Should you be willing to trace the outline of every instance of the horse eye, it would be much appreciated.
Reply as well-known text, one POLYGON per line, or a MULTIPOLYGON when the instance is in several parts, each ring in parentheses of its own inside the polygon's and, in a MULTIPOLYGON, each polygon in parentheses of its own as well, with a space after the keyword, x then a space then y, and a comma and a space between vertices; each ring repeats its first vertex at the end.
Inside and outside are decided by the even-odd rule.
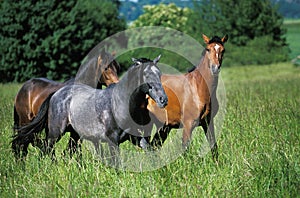
POLYGON ((210 49, 206 48, 206 51, 210 52, 210 49))

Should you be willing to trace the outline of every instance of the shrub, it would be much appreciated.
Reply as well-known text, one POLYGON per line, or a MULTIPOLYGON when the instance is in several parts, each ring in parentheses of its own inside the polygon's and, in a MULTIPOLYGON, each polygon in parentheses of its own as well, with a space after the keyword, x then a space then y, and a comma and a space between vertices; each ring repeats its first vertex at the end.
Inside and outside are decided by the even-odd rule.
POLYGON ((1 61, 0 76, 0 82, 19 81, 24 81, 32 77, 47 77, 56 80, 65 79, 75 75, 82 60, 93 47, 105 38, 121 30, 125 30, 126 23, 118 18, 118 6, 110 1, 103 1, 100 3, 94 0, 84 1, 77 1, 73 0, 65 1, 55 1, 51 0, 39 1, 15 1, 3 0, 0 4, 0 46, 1 61))

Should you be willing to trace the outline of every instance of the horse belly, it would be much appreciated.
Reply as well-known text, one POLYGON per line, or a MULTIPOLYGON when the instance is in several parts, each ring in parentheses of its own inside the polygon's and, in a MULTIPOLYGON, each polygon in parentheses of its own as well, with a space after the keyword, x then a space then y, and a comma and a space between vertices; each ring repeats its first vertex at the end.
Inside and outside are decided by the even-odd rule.
POLYGON ((100 113, 96 107, 96 93, 86 93, 82 94, 79 92, 75 92, 73 95, 70 106, 70 122, 75 131, 82 137, 80 138, 86 139, 92 141, 97 140, 101 140, 99 139, 105 140, 106 136, 107 126, 110 126, 105 122, 110 122, 109 117, 110 117, 110 113, 108 109, 103 109, 100 113))

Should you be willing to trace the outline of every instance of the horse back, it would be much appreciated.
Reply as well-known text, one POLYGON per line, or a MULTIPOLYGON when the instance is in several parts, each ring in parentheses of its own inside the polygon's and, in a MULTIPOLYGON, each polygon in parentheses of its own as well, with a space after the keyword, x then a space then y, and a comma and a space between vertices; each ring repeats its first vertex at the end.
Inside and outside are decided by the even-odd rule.
POLYGON ((111 98, 112 90, 110 87, 103 90, 95 89, 86 85, 80 84, 76 84, 78 85, 66 86, 58 91, 55 95, 56 98, 62 98, 71 97, 71 100, 67 103, 64 104, 58 100, 54 104, 62 103, 62 106, 57 108, 60 108, 66 106, 70 108, 63 111, 68 113, 67 117, 69 120, 67 121, 74 129, 83 139, 87 139, 92 141, 96 139, 106 139, 106 131, 113 131, 108 127, 112 127, 116 126, 111 111, 111 98), (66 96, 62 94, 64 93, 68 94, 66 96), (66 89, 69 88, 69 90, 66 89))
POLYGON ((45 78, 34 78, 25 82, 17 94, 15 98, 15 105, 16 111, 19 116, 19 125, 23 125, 30 122, 37 114, 39 109, 41 105, 50 94, 56 91, 63 86, 63 84, 58 82, 53 81, 45 78))

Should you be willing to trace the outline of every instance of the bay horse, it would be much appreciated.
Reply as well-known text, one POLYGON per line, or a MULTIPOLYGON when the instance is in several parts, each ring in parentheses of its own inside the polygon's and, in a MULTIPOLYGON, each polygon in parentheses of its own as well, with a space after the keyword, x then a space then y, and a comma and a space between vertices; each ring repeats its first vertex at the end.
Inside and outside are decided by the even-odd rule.
POLYGON ((72 127, 81 139, 85 139, 90 141, 94 144, 96 152, 102 154, 101 142, 108 143, 112 161, 110 162, 118 164, 118 157, 120 140, 124 133, 128 133, 137 130, 141 123, 135 123, 138 122, 146 123, 150 120, 149 113, 145 112, 140 113, 135 109, 140 109, 140 105, 145 103, 147 94, 155 101, 159 108, 165 107, 168 103, 168 99, 160 81, 161 73, 156 65, 160 58, 160 55, 152 61, 150 59, 146 62, 136 61, 128 70, 119 82, 111 85, 103 90, 95 89, 85 85, 81 84, 66 85, 50 96, 46 100, 42 105, 35 119, 30 123, 18 129, 18 133, 14 138, 12 142, 12 147, 15 153, 19 152, 18 148, 25 147, 30 142, 35 134, 40 133, 43 128, 48 125, 49 130, 46 136, 48 152, 51 151, 53 159, 55 158, 54 144, 59 141, 64 134, 67 127, 72 127))
MULTIPOLYGON (((118 82, 118 78, 117 73, 120 67, 119 63, 114 59, 113 55, 102 50, 99 55, 91 58, 87 61, 81 66, 83 72, 82 72, 76 77, 64 82, 58 82, 45 78, 34 78, 29 80, 25 82, 18 92, 15 98, 14 107, 14 130, 31 122, 36 116, 41 105, 49 95, 55 92, 64 86, 72 84, 76 81, 83 83, 92 87, 101 89, 103 85, 109 86, 110 84, 118 82)), ((31 143, 41 149, 43 148, 43 143, 37 136, 31 143)), ((78 141, 78 138, 75 133, 71 133, 71 137, 69 143, 70 150, 74 143, 71 141, 78 141)), ((25 147, 24 150, 28 150, 25 147)))
POLYGON ((211 39, 205 35, 202 35, 206 47, 202 53, 202 57, 198 66, 193 68, 190 72, 183 75, 162 75, 161 80, 169 100, 168 105, 163 109, 158 108, 153 100, 149 98, 148 110, 156 116, 163 126, 156 133, 151 143, 152 146, 160 146, 163 144, 172 128, 176 128, 183 127, 182 142, 183 149, 187 149, 190 141, 193 129, 198 126, 202 126, 203 129, 211 148, 213 159, 218 160, 217 142, 215 138, 213 118, 217 113, 219 107, 216 95, 216 91, 218 83, 218 76, 222 63, 223 55, 225 51, 224 44, 228 38, 227 34, 222 38, 215 36, 211 39))

